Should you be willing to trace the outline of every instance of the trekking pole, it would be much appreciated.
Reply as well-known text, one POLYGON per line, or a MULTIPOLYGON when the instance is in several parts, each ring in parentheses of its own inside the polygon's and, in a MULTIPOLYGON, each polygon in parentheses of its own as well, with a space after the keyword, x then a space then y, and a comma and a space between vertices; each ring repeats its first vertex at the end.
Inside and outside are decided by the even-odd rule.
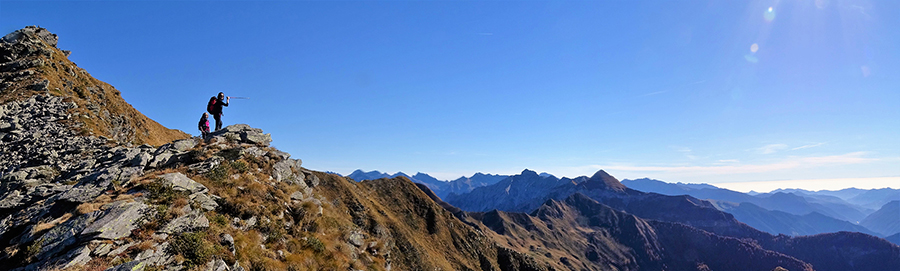
POLYGON ((227 98, 234 99, 251 99, 248 97, 236 97, 230 96, 227 98))

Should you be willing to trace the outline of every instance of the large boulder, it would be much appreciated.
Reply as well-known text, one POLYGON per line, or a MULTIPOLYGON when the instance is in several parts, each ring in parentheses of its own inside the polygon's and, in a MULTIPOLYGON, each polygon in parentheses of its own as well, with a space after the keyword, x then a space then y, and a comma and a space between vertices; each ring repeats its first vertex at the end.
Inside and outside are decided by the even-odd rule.
POLYGON ((41 243, 41 251, 35 256, 39 259, 46 259, 64 250, 78 241, 78 233, 82 231, 104 213, 100 211, 90 212, 72 219, 62 224, 52 228, 41 236, 33 239, 41 243))
POLYGON ((21 39, 27 37, 30 33, 30 35, 39 37, 43 41, 49 46, 56 47, 58 43, 58 36, 50 32, 43 28, 36 26, 26 26, 25 28, 17 30, 3 37, 0 42, 7 43, 15 43, 21 39))
POLYGON ((281 181, 298 184, 302 186, 307 186, 304 182, 305 177, 301 170, 302 161, 298 159, 289 159, 280 161, 273 166, 273 171, 272 175, 276 181, 283 182, 281 181))
POLYGON ((209 227, 209 220, 198 210, 194 210, 194 211, 176 218, 171 221, 162 229, 158 232, 169 234, 175 234, 192 231, 209 227))
POLYGON ((264 134, 262 130, 258 128, 253 128, 246 124, 234 124, 236 125, 231 125, 210 134, 219 140, 236 140, 242 143, 259 145, 264 146, 268 146, 271 142, 271 134, 264 134))
POLYGON ((190 194, 189 198, 192 203, 197 203, 200 207, 202 209, 206 211, 212 211, 219 207, 218 203, 216 203, 215 199, 204 193, 197 192, 199 193, 190 194))
POLYGON ((101 194, 106 190, 110 188, 114 181, 116 182, 123 183, 131 179, 131 177, 141 174, 143 171, 141 167, 131 167, 125 168, 109 167, 94 173, 84 178, 70 190, 61 194, 60 199, 68 202, 81 203, 91 201, 101 194))
POLYGON ((179 191, 185 191, 191 194, 201 192, 205 192, 209 189, 202 184, 201 184, 189 178, 180 172, 170 173, 159 175, 159 177, 164 185, 170 185, 174 190, 179 191))
POLYGON ((137 228, 140 218, 153 210, 145 204, 140 202, 130 202, 118 201, 110 204, 104 215, 82 231, 83 236, 93 239, 109 239, 114 240, 129 236, 132 230, 137 228))

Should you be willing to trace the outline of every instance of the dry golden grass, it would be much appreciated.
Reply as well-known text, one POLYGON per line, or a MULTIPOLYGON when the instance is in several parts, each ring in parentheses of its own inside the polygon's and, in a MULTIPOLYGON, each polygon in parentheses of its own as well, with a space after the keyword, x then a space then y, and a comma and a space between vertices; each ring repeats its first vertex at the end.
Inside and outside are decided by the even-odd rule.
POLYGON ((70 213, 65 213, 60 217, 49 222, 45 223, 39 223, 32 228, 32 232, 33 234, 41 232, 47 230, 67 221, 68 220, 74 216, 70 213))
POLYGON ((85 135, 91 134, 113 138, 117 137, 113 133, 117 124, 113 120, 103 118, 104 110, 111 115, 124 117, 125 121, 124 125, 132 129, 132 134, 121 135, 124 141, 136 144, 149 144, 157 146, 179 139, 188 138, 188 134, 178 130, 169 129, 148 118, 135 109, 122 98, 120 92, 110 85, 94 78, 88 73, 69 60, 59 49, 52 47, 41 41, 44 47, 52 52, 49 56, 40 54, 30 56, 25 59, 41 61, 45 64, 29 69, 37 73, 30 78, 16 82, 10 87, 16 91, 7 91, 0 95, 0 103, 15 100, 22 100, 41 92, 27 88, 35 82, 45 80, 49 82, 48 88, 51 95, 62 96, 79 105, 73 112, 81 113, 82 117, 70 119, 66 122, 79 122, 84 124, 80 132, 85 135), (97 113, 88 109, 87 104, 103 105, 97 113))
POLYGON ((172 208, 183 208, 183 207, 188 205, 188 199, 183 197, 178 197, 180 198, 175 199, 172 204, 172 208))
POLYGON ((137 195, 127 194, 118 194, 113 201, 121 201, 125 200, 129 201, 133 200, 136 196, 137 195))
POLYGON ((150 240, 145 240, 134 246, 133 247, 136 251, 141 252, 142 252, 151 248, 156 244, 154 241, 150 240))
POLYGON ((100 210, 100 205, 92 203, 83 203, 76 207, 76 212, 80 215, 86 214, 89 213, 100 210))

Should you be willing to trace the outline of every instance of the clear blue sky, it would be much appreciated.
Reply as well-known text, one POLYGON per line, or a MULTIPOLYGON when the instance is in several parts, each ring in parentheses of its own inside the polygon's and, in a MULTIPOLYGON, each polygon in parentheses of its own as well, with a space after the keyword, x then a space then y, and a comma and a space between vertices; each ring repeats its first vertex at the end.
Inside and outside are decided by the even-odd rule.
MULTIPOLYGON (((247 123, 272 134, 275 146, 302 159, 307 168, 348 173, 355 169, 414 173, 420 170, 445 180, 478 172, 513 174, 527 168, 569 177, 589 175, 601 167, 620 179, 648 177, 667 181, 721 183, 850 178, 846 187, 878 180, 873 186, 900 186, 900 1, 832 0, 733 1, 474 1, 154 2, 25 2, 0 1, 0 26, 5 34, 28 25, 39 25, 60 36, 59 48, 73 51, 70 58, 97 78, 114 85, 135 108, 164 125, 197 134, 195 126, 208 98, 220 91, 232 96, 248 96, 251 100, 233 100, 224 117, 226 124, 247 123)), ((824 182, 806 182, 806 189, 824 188, 824 182)))

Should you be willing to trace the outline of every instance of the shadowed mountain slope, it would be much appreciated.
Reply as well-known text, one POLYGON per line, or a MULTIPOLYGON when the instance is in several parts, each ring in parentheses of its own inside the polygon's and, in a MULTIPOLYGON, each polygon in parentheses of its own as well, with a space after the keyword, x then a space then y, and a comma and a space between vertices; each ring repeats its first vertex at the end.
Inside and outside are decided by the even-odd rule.
POLYGON ((889 202, 894 201, 900 200, 900 189, 883 188, 881 189, 876 189, 863 191, 862 193, 847 200, 849 202, 860 205, 864 207, 876 210, 889 202))
POLYGON ((858 207, 839 198, 831 196, 811 196, 798 191, 786 192, 780 192, 752 195, 708 185, 669 183, 645 178, 634 180, 624 180, 622 183, 629 187, 640 191, 658 193, 666 195, 689 195, 701 199, 724 201, 736 203, 750 203, 769 210, 780 211, 797 215, 805 215, 815 212, 841 220, 856 222, 861 220, 867 215, 864 208, 858 207))
POLYGON ((886 237, 885 239, 895 244, 900 245, 900 233, 898 233, 891 236, 886 237))
MULTIPOLYGON (((643 219, 682 224, 717 235, 749 240, 765 249, 789 255, 811 264, 817 270, 871 270, 846 268, 859 261, 866 261, 872 266, 879 266, 893 270, 900 270, 900 266, 890 265, 900 259, 900 255, 895 252, 897 248, 883 239, 863 234, 844 232, 827 235, 817 235, 815 240, 821 245, 830 242, 835 248, 831 250, 824 250, 820 247, 812 247, 812 243, 803 242, 806 249, 818 251, 822 254, 794 254, 789 244, 795 240, 787 236, 775 236, 758 230, 736 220, 733 215, 718 210, 709 202, 685 195, 679 196, 669 196, 652 193, 646 193, 609 184, 614 178, 602 171, 581 183, 562 183, 551 189, 542 188, 534 189, 527 187, 501 187, 500 184, 509 185, 502 182, 495 185, 476 189, 470 194, 478 192, 477 197, 461 196, 452 200, 459 202, 468 202, 468 206, 475 206, 475 210, 494 209, 515 212, 534 210, 541 206, 534 201, 561 200, 577 193, 582 194, 614 209, 632 214, 643 219), (496 200, 478 201, 483 198, 490 198, 490 194, 502 199, 518 197, 534 200, 510 203, 496 200), (860 243, 849 243, 844 240, 860 237, 860 243), (844 264, 839 265, 831 264, 832 259, 840 259, 844 264), (506 195, 506 190, 521 193, 506 195), (485 205, 479 206, 471 202, 480 202, 485 205), (509 206, 516 209, 502 209, 509 206), (881 259, 872 255, 884 256, 881 259), (861 247, 871 247, 866 250, 861 247)), ((529 184, 520 181, 520 185, 529 184)))
POLYGON ((561 201, 549 200, 529 215, 521 213, 509 213, 495 210, 490 212, 460 213, 459 216, 489 233, 493 233, 495 239, 533 257, 555 263, 559 270, 771 270, 779 266, 794 270, 812 270, 810 265, 792 257, 779 253, 765 250, 757 245, 733 238, 723 237, 681 224, 657 221, 648 221, 633 215, 613 209, 580 194, 575 194, 561 201))
POLYGON ((461 177, 452 181, 445 181, 439 180, 427 174, 420 172, 410 177, 401 171, 392 175, 376 171, 365 172, 361 170, 356 170, 347 176, 357 181, 369 180, 373 180, 381 178, 388 178, 401 176, 409 178, 412 182, 424 184, 436 195, 442 198, 446 197, 450 194, 460 194, 469 192, 478 187, 494 184, 508 177, 507 175, 499 175, 476 173, 470 177, 461 177))
POLYGON ((900 233, 900 201, 891 201, 883 206, 877 211, 873 213, 860 222, 860 224, 868 228, 885 236, 891 235, 896 233, 900 233))
POLYGON ((865 227, 814 212, 802 216, 779 211, 773 211, 762 208, 751 203, 742 203, 738 204, 727 202, 715 202, 715 205, 724 211, 734 215, 736 219, 754 228, 773 234, 783 234, 795 236, 808 235, 812 235, 824 233, 844 231, 859 232, 874 235, 879 235, 865 227))

